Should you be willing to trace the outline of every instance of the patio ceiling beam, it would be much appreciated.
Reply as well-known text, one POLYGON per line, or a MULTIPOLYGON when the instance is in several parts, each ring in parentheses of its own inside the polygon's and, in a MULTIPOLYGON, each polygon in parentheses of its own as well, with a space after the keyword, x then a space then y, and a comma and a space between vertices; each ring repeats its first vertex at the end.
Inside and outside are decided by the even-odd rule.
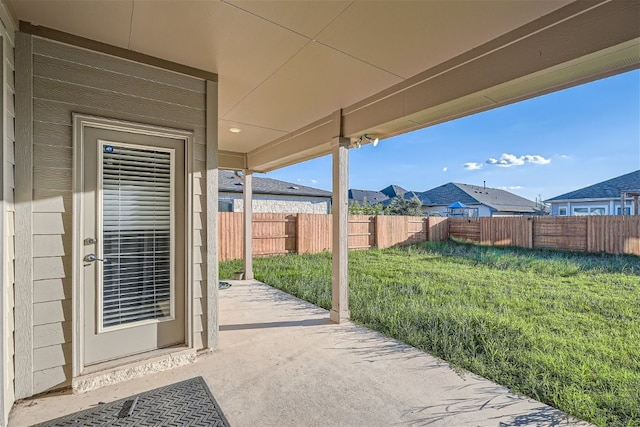
POLYGON ((247 154, 247 167, 253 171, 266 172, 316 157, 331 153, 331 140, 342 135, 341 125, 342 121, 342 112, 338 110, 332 114, 314 122, 296 131, 279 138, 252 151, 247 154))
POLYGON ((338 324, 350 318, 348 299, 348 173, 349 158, 348 153, 350 142, 349 138, 338 137, 333 139, 331 144, 333 160, 332 166, 333 172, 332 184, 333 188, 332 213, 332 293, 332 307, 330 313, 330 320, 338 324))
POLYGON ((237 170, 243 170, 247 168, 246 161, 246 154, 244 153, 228 151, 222 150, 218 150, 218 160, 220 169, 237 170))
POLYGON ((164 69, 214 82, 218 82, 218 75, 215 73, 188 66, 152 56, 131 50, 79 36, 43 26, 35 25, 29 22, 19 21, 19 31, 25 33, 72 45, 94 51, 99 52, 144 64, 164 69))
POLYGON ((585 74, 579 65, 558 80, 558 76, 551 76, 546 80, 538 78, 537 85, 529 85, 530 81, 524 80, 519 81, 519 87, 510 87, 511 96, 491 96, 491 89, 526 76, 531 76, 598 52, 606 52, 610 48, 640 37, 638 18, 640 14, 640 1, 612 1, 601 0, 586 2, 575 2, 448 61, 415 76, 344 110, 344 136, 372 131, 381 125, 399 120, 411 121, 418 127, 424 127, 473 113, 486 110, 638 68, 637 53, 635 62, 619 62, 613 57, 610 64, 602 64, 585 74), (475 93, 486 93, 483 103, 476 102, 464 103, 434 120, 432 110, 475 93))
POLYGON ((640 13, 640 2, 595 0, 574 2, 480 46, 341 110, 341 117, 331 115, 249 152, 247 156, 248 167, 256 171, 265 172, 331 153, 331 138, 338 136, 356 138, 365 133, 385 138, 447 121, 635 69, 640 68, 640 57, 637 53, 640 33, 637 17, 640 13))

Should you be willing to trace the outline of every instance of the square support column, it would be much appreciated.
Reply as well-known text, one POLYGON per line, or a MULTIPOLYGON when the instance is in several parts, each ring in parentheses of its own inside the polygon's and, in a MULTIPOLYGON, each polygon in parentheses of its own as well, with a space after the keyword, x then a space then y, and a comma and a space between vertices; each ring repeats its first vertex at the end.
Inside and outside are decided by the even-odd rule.
POLYGON ((255 277, 253 275, 252 258, 253 251, 252 246, 252 172, 245 170, 243 174, 243 255, 243 276, 244 280, 251 280, 255 277))
POLYGON ((218 82, 206 81, 206 119, 207 123, 206 134, 206 204, 207 214, 206 218, 207 228, 206 232, 207 250, 206 323, 206 348, 214 349, 218 346, 219 314, 218 285, 219 279, 218 250, 218 192, 219 188, 218 177, 219 166, 218 159, 218 82))
POLYGON ((333 174, 333 184, 332 219, 333 226, 332 247, 332 308, 330 312, 330 320, 337 323, 350 319, 348 300, 348 183, 348 151, 350 143, 349 138, 338 137, 332 140, 333 174))

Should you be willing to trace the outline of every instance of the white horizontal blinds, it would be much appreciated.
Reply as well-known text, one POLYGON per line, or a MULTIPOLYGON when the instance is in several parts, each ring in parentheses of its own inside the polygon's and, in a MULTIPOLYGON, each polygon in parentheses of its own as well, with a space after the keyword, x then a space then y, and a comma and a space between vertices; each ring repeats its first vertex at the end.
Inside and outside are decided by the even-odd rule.
POLYGON ((171 316, 172 266, 171 259, 172 255, 171 208, 173 203, 172 186, 172 152, 158 149, 102 144, 102 178, 103 254, 104 259, 102 294, 102 327, 108 327, 171 316))

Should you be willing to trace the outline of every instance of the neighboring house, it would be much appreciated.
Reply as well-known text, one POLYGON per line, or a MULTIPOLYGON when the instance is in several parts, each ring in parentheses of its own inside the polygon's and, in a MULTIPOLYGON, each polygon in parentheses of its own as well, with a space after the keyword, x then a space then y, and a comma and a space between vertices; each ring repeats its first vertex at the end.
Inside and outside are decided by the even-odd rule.
MULTIPOLYGON (((332 193, 327 191, 274 179, 254 176, 252 181, 253 199, 252 204, 253 212, 260 213, 303 213, 326 214, 330 212, 332 193)), ((243 208, 243 187, 242 178, 237 176, 232 170, 219 170, 219 212, 241 212, 243 208)))
POLYGON ((422 203, 422 209, 425 214, 447 216, 449 207, 456 202, 470 209, 468 213, 474 212, 479 217, 502 216, 531 216, 544 214, 544 206, 504 190, 488 187, 451 182, 418 194, 418 196, 422 203))
POLYGON ((367 204, 372 205, 382 204, 382 206, 386 207, 397 197, 408 199, 415 197, 419 199, 417 192, 405 190, 404 188, 396 185, 391 185, 379 191, 352 189, 349 190, 349 205, 357 202, 361 205, 367 204))
MULTIPOLYGON (((640 169, 639 170, 629 173, 546 200, 551 206, 551 215, 558 216, 603 215, 621 215, 621 192, 627 192, 633 194, 640 194, 640 169)), ((626 199, 624 215, 639 214, 635 211, 632 200, 626 199)))
POLYGON ((368 204, 368 205, 387 204, 391 200, 389 196, 379 191, 375 191, 354 189, 350 189, 348 193, 349 203, 350 205, 357 202, 361 205, 368 204))

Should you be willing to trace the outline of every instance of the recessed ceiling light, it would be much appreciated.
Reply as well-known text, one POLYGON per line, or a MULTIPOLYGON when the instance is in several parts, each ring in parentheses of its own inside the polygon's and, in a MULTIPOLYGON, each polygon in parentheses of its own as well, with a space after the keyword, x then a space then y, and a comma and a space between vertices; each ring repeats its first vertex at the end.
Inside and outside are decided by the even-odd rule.
POLYGON ((233 133, 240 133, 241 131, 241 129, 236 127, 231 127, 233 128, 229 128, 229 131, 233 133))

